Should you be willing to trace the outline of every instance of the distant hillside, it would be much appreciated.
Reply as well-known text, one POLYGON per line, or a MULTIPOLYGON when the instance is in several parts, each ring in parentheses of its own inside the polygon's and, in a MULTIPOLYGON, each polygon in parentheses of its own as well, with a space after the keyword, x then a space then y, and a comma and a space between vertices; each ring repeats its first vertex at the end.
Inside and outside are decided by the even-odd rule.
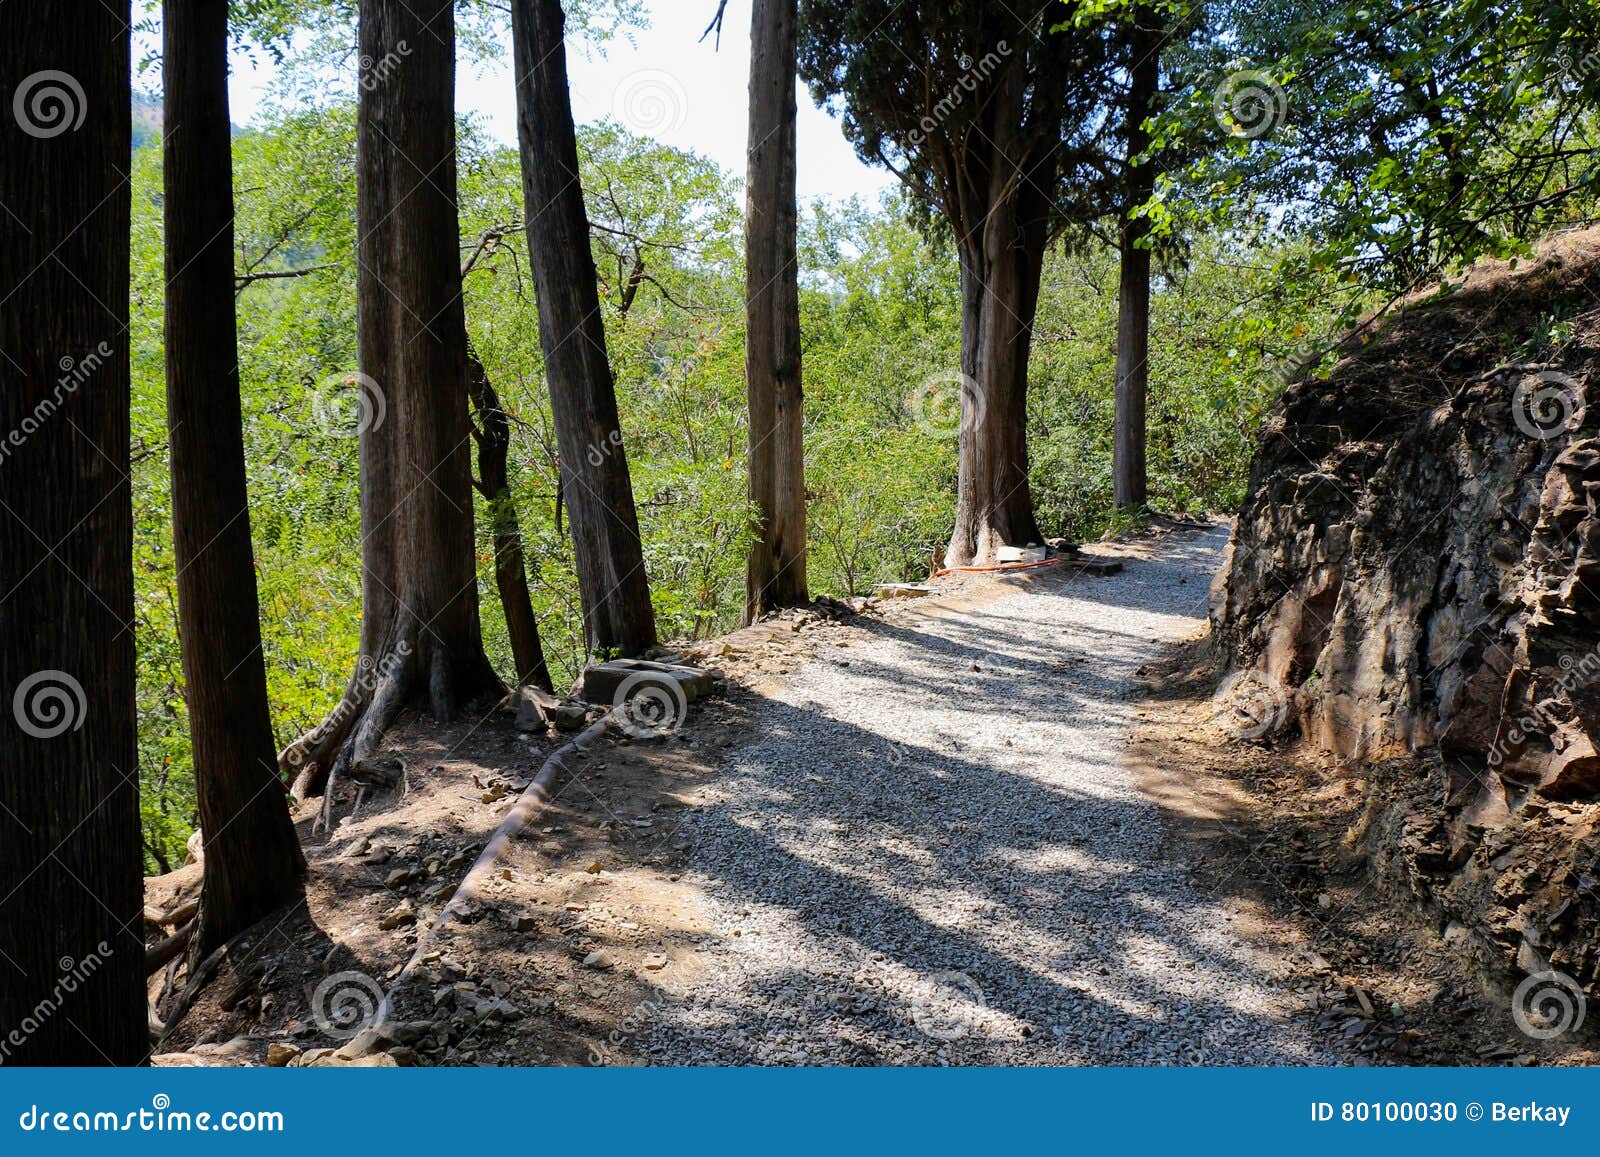
POLYGON ((136 151, 159 136, 163 117, 163 105, 160 98, 137 93, 133 94, 132 114, 132 149, 136 151))
MULTIPOLYGON (((132 131, 131 148, 135 152, 160 136, 163 119, 163 100, 159 97, 134 92, 132 106, 132 131)), ((237 125, 231 125, 232 132, 235 136, 244 131, 237 125)))

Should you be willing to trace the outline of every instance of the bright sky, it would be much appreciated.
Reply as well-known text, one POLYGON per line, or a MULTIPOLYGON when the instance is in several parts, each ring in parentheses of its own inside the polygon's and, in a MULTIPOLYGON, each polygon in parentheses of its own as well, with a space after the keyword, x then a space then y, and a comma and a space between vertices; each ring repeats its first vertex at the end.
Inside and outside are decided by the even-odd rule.
MULTIPOLYGON (((574 115, 581 124, 613 115, 631 129, 676 147, 696 150, 742 178, 744 174, 749 52, 749 0, 730 0, 719 50, 697 41, 715 9, 715 0, 650 0, 651 27, 607 44, 604 57, 581 46, 568 45, 574 115)), ((888 172, 861 164, 834 118, 814 107, 803 85, 798 92, 798 193, 803 202, 818 196, 843 197, 859 193, 872 197, 896 181, 888 172)), ((458 71, 457 110, 479 114, 479 123, 499 140, 514 145, 516 136, 513 84, 509 67, 482 68, 466 65, 458 71)), ((235 124, 248 124, 259 108, 273 77, 270 63, 258 69, 238 55, 230 85, 231 115, 235 124)))

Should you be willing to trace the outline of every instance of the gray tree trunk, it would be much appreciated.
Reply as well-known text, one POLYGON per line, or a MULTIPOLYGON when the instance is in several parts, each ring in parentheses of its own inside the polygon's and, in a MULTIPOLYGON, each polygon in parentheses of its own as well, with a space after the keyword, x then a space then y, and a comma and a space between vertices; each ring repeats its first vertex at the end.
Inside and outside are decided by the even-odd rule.
POLYGON ((1147 505, 1146 405, 1148 373, 1151 253, 1143 243, 1149 234, 1148 218, 1130 218, 1130 213, 1149 199, 1154 190, 1155 173, 1153 165, 1132 163, 1151 143, 1144 121, 1155 114, 1160 78, 1160 54, 1164 36, 1156 15, 1144 6, 1134 10, 1135 25, 1130 41, 1131 62, 1128 98, 1125 111, 1128 164, 1120 230, 1120 263, 1113 461, 1114 503, 1121 510, 1139 511, 1147 505))
POLYGON ((754 0, 752 14, 746 225, 747 265, 747 319, 746 370, 749 416, 748 496, 757 513, 757 536, 748 559, 745 622, 751 622, 774 608, 807 603, 806 511, 797 254, 796 140, 797 0, 754 0))
POLYGON ((559 0, 512 0, 512 17, 519 134, 530 263, 535 274, 540 334, 557 438, 563 494, 569 512, 585 623, 585 644, 591 653, 637 654, 656 643, 655 624, 603 325, 578 160, 564 45, 564 18, 559 0))

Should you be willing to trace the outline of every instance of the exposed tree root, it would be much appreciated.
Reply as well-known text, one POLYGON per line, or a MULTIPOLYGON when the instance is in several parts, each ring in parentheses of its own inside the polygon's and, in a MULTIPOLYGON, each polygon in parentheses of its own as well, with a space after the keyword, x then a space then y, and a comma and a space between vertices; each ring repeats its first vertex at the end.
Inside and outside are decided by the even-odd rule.
POLYGON ((160 1016, 160 1027, 157 1031, 157 1043, 165 1040, 191 1008, 205 987, 215 975, 228 952, 229 946, 225 944, 208 955, 192 972, 183 989, 165 1012, 157 1011, 160 1016))
POLYGON ((461 911, 467 901, 475 897, 481 884, 491 876, 494 866, 519 831, 542 809, 559 774, 565 770, 565 761, 569 756, 586 754, 590 746, 602 738, 611 725, 612 715, 607 713, 548 757, 531 783, 525 788, 508 814, 486 843, 482 851, 436 919, 419 939, 415 950, 392 984, 383 1001, 378 1018, 380 1024, 390 1015, 393 996, 430 949, 440 930, 461 911))
MULTIPOLYGON (((325 802, 313 832, 331 832, 335 787, 345 777, 367 784, 389 782, 388 760, 380 755, 387 733, 405 708, 425 701, 434 718, 442 723, 456 716, 463 702, 461 673, 444 648, 419 644, 419 625, 409 615, 379 662, 364 654, 341 702, 320 725, 288 746, 280 756, 280 767, 296 772, 292 794, 298 803, 320 794, 325 802)), ((506 690, 486 666, 469 680, 468 698, 483 693, 502 698, 506 690)))
POLYGON ((346 758, 347 743, 365 708, 370 692, 364 691, 359 678, 352 678, 345 694, 332 712, 319 724, 286 747, 278 756, 280 770, 293 776, 291 795, 296 802, 301 802, 323 792, 339 760, 346 758))
POLYGON ((146 976, 151 975, 182 955, 184 950, 192 938, 197 925, 197 919, 191 919, 175 933, 146 950, 146 976))

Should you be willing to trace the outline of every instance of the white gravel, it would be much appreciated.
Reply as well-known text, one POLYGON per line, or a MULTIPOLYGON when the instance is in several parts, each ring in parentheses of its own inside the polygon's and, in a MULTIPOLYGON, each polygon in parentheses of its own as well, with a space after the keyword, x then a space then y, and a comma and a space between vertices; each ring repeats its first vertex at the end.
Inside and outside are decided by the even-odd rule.
POLYGON ((1274 986, 1277 961, 1233 932, 1230 906, 1198 892, 1184 868, 1161 855, 1163 820, 1123 765, 1132 718, 1134 670, 1198 627, 1227 531, 1218 527, 1196 537, 1169 540, 1153 561, 1133 561, 1120 576, 1054 580, 967 612, 905 626, 869 620, 855 646, 817 656, 760 708, 761 738, 731 751, 707 803, 688 819, 692 880, 709 896, 719 936, 705 947, 706 973, 651 1017, 639 1040, 657 1063, 778 1064, 1300 1064, 1336 1061, 1293 1013, 1295 998, 1274 986))

